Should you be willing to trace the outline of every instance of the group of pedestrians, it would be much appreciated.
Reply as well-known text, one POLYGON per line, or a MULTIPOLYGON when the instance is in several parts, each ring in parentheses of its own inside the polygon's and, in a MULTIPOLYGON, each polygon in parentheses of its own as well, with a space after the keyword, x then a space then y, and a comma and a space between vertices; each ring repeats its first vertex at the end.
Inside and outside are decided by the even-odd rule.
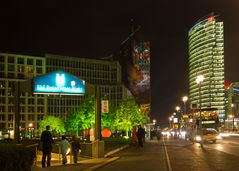
POLYGON ((146 133, 144 129, 140 124, 138 127, 134 127, 132 133, 132 144, 134 145, 138 145, 139 147, 143 147, 143 145, 145 142, 145 135, 146 133))
MULTIPOLYGON (((51 161, 51 154, 53 146, 53 140, 52 135, 50 131, 50 125, 46 126, 46 130, 42 132, 40 142, 42 150, 42 167, 50 167, 51 161)), ((70 143, 66 138, 65 136, 62 136, 62 139, 59 144, 59 150, 62 155, 62 164, 64 164, 64 166, 67 162, 67 154, 69 154, 71 150, 73 157, 74 163, 77 163, 78 155, 80 148, 81 150, 80 143, 76 138, 75 136, 72 137, 72 141, 70 145, 70 143)))

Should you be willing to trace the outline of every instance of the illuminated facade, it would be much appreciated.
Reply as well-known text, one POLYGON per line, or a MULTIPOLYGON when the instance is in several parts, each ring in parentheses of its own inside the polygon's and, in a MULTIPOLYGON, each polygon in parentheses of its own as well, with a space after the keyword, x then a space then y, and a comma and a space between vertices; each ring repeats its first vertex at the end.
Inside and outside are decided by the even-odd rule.
POLYGON ((235 82, 231 83, 229 84, 231 85, 225 86, 226 100, 227 98, 226 105, 226 114, 225 125, 225 129, 230 130, 238 130, 239 128, 239 82, 235 82))
MULTIPOLYGON (((15 81, 23 81, 51 72, 58 70, 62 70, 71 74, 91 84, 96 84, 100 86, 101 95, 103 99, 108 99, 113 106, 118 106, 121 100, 128 97, 128 91, 122 83, 121 80, 121 67, 117 61, 103 60, 89 59, 76 57, 64 56, 48 54, 42 57, 23 55, 0 53, 0 138, 1 136, 2 130, 12 130, 14 122, 14 107, 13 86, 15 81)), ((68 96, 62 95, 45 95, 35 94, 35 95, 25 92, 20 95, 20 131, 25 132, 30 128, 29 125, 34 128, 35 132, 38 129, 39 123, 43 118, 44 115, 52 115, 64 118, 70 113, 77 110, 82 100, 84 100, 85 96, 80 96, 72 95, 68 96)), ((61 82, 57 83, 61 85, 61 82)), ((62 74, 58 76, 62 76, 62 74)))
POLYGON ((189 93, 190 103, 200 105, 202 109, 210 108, 214 108, 218 109, 220 118, 225 118, 225 104, 224 81, 224 46, 223 27, 223 23, 218 16, 210 15, 205 17, 196 23, 188 32, 189 54, 189 93), (199 92, 199 85, 195 82, 198 75, 203 75, 204 79, 201 83, 200 90, 199 92))
MULTIPOLYGON (((9 131, 13 129, 14 123, 14 102, 13 89, 15 81, 20 81, 27 80, 46 73, 46 66, 45 68, 46 61, 44 57, 31 56, 21 55, 12 54, 0 53, 0 131, 5 130, 9 131)), ((47 96, 41 95, 33 95, 25 92, 20 94, 20 132, 25 132, 30 129, 37 128, 37 125, 39 122, 47 112, 47 96)))
MULTIPOLYGON (((118 106, 121 100, 128 97, 127 90, 121 81, 121 69, 120 64, 116 61, 102 60, 79 58, 68 56, 56 55, 50 54, 46 54, 46 67, 47 73, 52 72, 56 70, 62 70, 80 78, 80 79, 84 80, 88 83, 93 84, 100 85, 101 96, 105 99, 109 99, 110 103, 114 106, 118 106)), ((60 116, 64 118, 66 117, 68 113, 75 111, 79 108, 79 103, 83 100, 85 96, 57 96, 51 95, 47 97, 48 101, 48 115, 60 116)))

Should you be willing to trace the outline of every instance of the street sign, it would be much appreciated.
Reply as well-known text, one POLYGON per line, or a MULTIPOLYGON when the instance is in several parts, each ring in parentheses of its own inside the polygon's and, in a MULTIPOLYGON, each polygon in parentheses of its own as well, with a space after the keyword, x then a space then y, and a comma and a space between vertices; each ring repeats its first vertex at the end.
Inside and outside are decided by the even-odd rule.
POLYGON ((108 113, 109 111, 108 100, 103 100, 102 99, 101 104, 102 113, 108 113))

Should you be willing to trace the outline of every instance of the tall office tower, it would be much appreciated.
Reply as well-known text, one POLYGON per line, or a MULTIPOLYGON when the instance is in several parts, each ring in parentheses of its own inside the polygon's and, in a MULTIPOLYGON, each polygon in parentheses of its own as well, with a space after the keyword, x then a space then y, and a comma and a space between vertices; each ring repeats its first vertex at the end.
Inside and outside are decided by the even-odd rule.
POLYGON ((219 117, 222 118, 225 116, 225 107, 224 78, 224 46, 223 27, 223 23, 218 16, 212 15, 208 15, 201 19, 189 30, 188 34, 189 56, 189 95, 191 104, 196 104, 201 105, 201 109, 216 108, 219 112, 219 117), (200 85, 196 83, 196 79, 201 74, 204 78, 200 85))

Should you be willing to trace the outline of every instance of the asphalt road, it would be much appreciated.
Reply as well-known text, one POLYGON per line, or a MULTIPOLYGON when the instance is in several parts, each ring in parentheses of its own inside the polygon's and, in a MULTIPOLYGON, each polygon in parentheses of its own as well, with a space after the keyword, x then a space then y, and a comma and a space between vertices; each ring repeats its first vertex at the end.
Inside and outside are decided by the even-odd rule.
POLYGON ((228 137, 214 144, 208 143, 204 144, 203 148, 200 147, 199 144, 177 139, 176 140, 168 138, 165 138, 159 142, 155 141, 147 142, 143 148, 133 147, 127 149, 117 154, 120 158, 114 162, 107 165, 97 170, 102 171, 157 171, 155 170, 166 171, 235 171, 239 170, 239 138, 228 137))
POLYGON ((229 138, 217 142, 216 144, 209 143, 205 143, 202 149, 199 144, 195 143, 184 142, 179 140, 171 140, 169 139, 165 140, 168 153, 171 165, 173 171, 185 171, 189 170, 198 171, 226 171, 234 171, 239 170, 239 142, 238 144, 239 139, 229 138))

